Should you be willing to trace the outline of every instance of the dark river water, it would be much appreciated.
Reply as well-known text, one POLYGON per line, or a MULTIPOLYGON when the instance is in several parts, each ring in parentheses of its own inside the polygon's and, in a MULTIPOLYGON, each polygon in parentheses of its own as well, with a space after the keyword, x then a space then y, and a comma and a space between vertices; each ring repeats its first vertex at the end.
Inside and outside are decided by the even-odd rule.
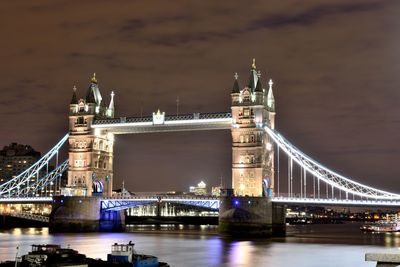
POLYGON ((0 260, 10 260, 15 257, 16 247, 20 246, 20 254, 24 254, 30 251, 30 244, 60 244, 64 247, 69 246, 90 257, 105 259, 110 249, 110 245, 116 242, 123 243, 133 241, 138 252, 157 256, 159 260, 167 262, 172 266, 188 266, 192 267, 203 266, 211 267, 216 266, 241 266, 246 267, 255 266, 288 267, 286 266, 304 267, 375 266, 375 263, 364 261, 365 252, 400 251, 400 233, 382 234, 362 233, 359 229, 360 223, 347 223, 332 225, 307 225, 287 226, 287 237, 257 240, 235 240, 223 238, 217 235, 215 226, 172 226, 168 225, 156 227, 152 226, 130 226, 125 233, 92 233, 70 234, 50 234, 47 228, 16 228, 9 230, 0 230, 0 260))

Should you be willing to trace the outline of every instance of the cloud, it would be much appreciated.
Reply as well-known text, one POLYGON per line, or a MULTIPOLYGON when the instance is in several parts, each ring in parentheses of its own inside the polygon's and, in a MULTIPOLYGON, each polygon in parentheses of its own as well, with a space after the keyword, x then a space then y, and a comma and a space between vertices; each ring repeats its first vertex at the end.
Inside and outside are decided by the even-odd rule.
POLYGON ((310 26, 329 16, 346 15, 351 15, 358 12, 375 11, 383 6, 381 2, 367 2, 365 3, 346 3, 322 5, 318 6, 312 7, 303 11, 298 12, 294 14, 287 14, 292 11, 287 11, 281 14, 265 14, 260 18, 253 21, 246 27, 246 31, 249 30, 258 30, 264 28, 272 29, 276 28, 292 26, 310 26))

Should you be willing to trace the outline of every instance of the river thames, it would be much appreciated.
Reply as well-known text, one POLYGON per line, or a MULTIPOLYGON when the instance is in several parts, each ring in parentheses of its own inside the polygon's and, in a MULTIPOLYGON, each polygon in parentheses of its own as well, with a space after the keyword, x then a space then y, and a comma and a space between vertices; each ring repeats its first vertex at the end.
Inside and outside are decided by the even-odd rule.
POLYGON ((216 226, 175 226, 171 225, 153 226, 128 226, 125 233, 90 233, 68 234, 50 234, 47 228, 17 228, 6 230, 0 230, 0 261, 15 259, 16 246, 20 246, 20 254, 25 254, 29 251, 32 244, 59 244, 65 247, 69 246, 90 257, 105 259, 111 245, 116 242, 121 243, 134 242, 138 253, 152 254, 158 257, 160 261, 168 262, 172 267, 188 266, 192 267, 203 266, 213 267, 214 266, 239 267, 262 266, 281 267, 285 266, 310 267, 367 266, 375 266, 376 263, 364 261, 365 252, 390 251, 399 251, 400 241, 400 233, 382 234, 362 233, 359 229, 360 223, 348 223, 344 224, 322 225, 305 225, 287 226, 287 237, 279 238, 252 240, 233 240, 220 237, 216 231, 216 226))

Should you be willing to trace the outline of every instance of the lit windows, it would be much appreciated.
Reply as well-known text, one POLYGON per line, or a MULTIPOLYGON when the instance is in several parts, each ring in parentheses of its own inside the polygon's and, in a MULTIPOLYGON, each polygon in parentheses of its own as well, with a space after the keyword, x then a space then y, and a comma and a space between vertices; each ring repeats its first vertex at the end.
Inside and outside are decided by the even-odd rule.
POLYGON ((244 108, 243 111, 243 116, 245 117, 249 117, 250 115, 250 109, 248 108, 244 108))
POLYGON ((84 117, 78 117, 76 120, 76 124, 80 125, 83 124, 84 124, 84 117))
POLYGON ((86 165, 86 160, 75 160, 75 167, 85 167, 86 165))

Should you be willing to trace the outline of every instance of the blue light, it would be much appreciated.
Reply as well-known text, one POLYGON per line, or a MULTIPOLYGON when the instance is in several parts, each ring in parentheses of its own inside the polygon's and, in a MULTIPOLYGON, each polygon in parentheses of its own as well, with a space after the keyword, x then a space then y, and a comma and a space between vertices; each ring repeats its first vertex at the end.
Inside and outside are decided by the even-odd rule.
POLYGON ((235 199, 234 202, 234 206, 239 206, 240 204, 239 200, 235 199))
POLYGON ((63 203, 64 202, 62 198, 60 202, 63 203))

